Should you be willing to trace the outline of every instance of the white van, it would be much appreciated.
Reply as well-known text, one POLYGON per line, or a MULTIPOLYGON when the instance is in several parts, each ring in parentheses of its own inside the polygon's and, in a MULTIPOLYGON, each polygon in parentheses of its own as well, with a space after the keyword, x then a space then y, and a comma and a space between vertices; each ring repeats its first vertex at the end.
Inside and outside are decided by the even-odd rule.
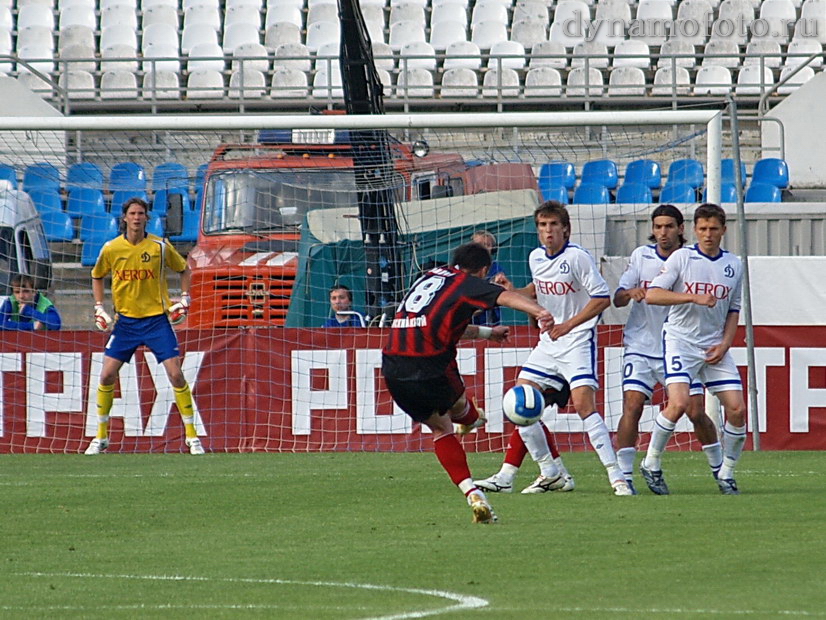
POLYGON ((50 288, 52 277, 52 265, 50 251, 39 215, 31 199, 26 192, 14 189, 8 181, 0 179, 0 297, 11 294, 10 281, 14 274, 28 274, 34 278, 36 289, 45 290, 50 288))

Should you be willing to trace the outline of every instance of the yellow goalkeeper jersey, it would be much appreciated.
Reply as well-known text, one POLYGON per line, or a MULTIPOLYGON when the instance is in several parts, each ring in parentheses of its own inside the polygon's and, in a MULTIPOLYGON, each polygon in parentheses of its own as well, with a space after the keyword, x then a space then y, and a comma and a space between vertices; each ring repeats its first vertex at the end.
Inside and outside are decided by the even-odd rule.
POLYGON ((170 269, 176 272, 183 272, 186 267, 185 259, 178 253, 168 240, 148 233, 143 241, 134 246, 122 235, 106 243, 102 248, 96 263, 91 272, 92 278, 102 278, 111 273, 111 285, 114 308, 117 313, 134 318, 142 318, 164 314, 170 305, 166 271, 170 269))

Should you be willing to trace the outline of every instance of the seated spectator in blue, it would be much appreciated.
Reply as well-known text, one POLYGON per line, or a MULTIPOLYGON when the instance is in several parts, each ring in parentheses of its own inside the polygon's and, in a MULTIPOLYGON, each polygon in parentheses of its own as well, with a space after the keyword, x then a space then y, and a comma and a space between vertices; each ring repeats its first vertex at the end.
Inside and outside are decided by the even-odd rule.
MULTIPOLYGON (((497 251, 497 241, 495 236, 487 230, 478 230, 473 233, 471 241, 479 244, 487 248, 490 253, 493 260, 487 274, 486 279, 490 282, 497 284, 497 276, 505 274, 500 264, 494 259, 497 251)), ((501 308, 497 307, 484 311, 480 311, 473 316, 471 324, 475 325, 492 326, 500 325, 501 319, 501 308)))
POLYGON ((7 330, 33 331, 38 330, 59 330, 61 326, 61 318, 54 304, 43 294, 35 290, 33 277, 26 275, 16 275, 11 279, 12 295, 7 298, 0 307, 0 329, 7 330))
POLYGON ((322 327, 365 327, 365 317, 360 313, 352 309, 352 305, 353 299, 352 292, 347 286, 341 285, 334 285, 329 292, 329 296, 331 308, 334 314, 323 323, 322 327))

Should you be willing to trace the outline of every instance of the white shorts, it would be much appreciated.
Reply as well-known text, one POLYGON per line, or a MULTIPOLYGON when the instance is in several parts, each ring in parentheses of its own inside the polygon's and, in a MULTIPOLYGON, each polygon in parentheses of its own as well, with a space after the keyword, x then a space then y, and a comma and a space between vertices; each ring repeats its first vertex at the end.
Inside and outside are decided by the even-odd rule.
POLYGON ((669 385, 673 383, 692 383, 699 380, 712 393, 733 390, 742 391, 742 384, 739 371, 730 353, 726 352, 721 361, 716 364, 709 364, 705 361, 706 351, 694 345, 664 338, 665 374, 665 384, 669 385))
POLYGON ((563 381, 567 381, 572 389, 583 386, 588 386, 596 389, 600 386, 597 379, 596 336, 595 331, 591 329, 566 335, 555 342, 542 339, 532 351, 520 371, 517 378, 530 381, 545 389, 552 388, 558 390, 562 388, 563 381))
MULTIPOLYGON (((662 358, 655 358, 635 353, 626 353, 623 358, 623 391, 635 391, 644 394, 647 400, 651 399, 657 383, 665 386, 665 377, 664 364, 662 358)), ((702 395, 704 391, 703 385, 698 382, 692 382, 690 388, 690 395, 702 395)))

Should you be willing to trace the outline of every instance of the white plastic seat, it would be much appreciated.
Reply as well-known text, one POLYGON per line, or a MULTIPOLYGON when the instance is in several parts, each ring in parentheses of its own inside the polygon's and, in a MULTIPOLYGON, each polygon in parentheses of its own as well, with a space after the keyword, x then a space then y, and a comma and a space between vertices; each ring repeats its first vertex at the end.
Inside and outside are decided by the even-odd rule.
POLYGON ((182 10, 186 11, 189 7, 197 5, 205 5, 212 6, 216 8, 220 8, 220 0, 181 0, 181 6, 182 10))
POLYGON ((514 24, 521 20, 538 21, 542 22, 546 25, 550 23, 549 8, 550 5, 545 3, 544 0, 519 0, 514 7, 510 23, 514 24))
POLYGON ((226 11, 224 17, 224 31, 234 24, 249 24, 254 25, 256 29, 261 29, 261 18, 260 7, 240 5, 232 8, 226 11))
POLYGON ((232 23, 226 28, 223 35, 222 46, 225 53, 232 54, 236 48, 240 45, 248 43, 260 43, 260 31, 256 24, 240 23, 232 23))
POLYGON ((467 6, 463 4, 454 2, 450 2, 436 5, 432 7, 430 21, 431 29, 440 22, 447 21, 460 22, 466 27, 468 23, 467 6))
POLYGON ((388 22, 391 26, 395 23, 405 21, 409 21, 425 25, 425 14, 424 7, 418 4, 409 2, 404 2, 391 7, 388 22))
POLYGON ((668 29, 673 19, 673 14, 671 6, 668 3, 661 0, 640 0, 636 14, 635 19, 643 25, 640 31, 640 36, 632 37, 643 41, 649 45, 661 45, 666 41, 668 34, 668 29))
POLYGON ((759 19, 752 23, 752 31, 751 40, 773 40, 784 46, 791 39, 794 31, 794 22, 789 22, 783 18, 774 16, 767 16, 759 19))
POLYGON ((747 46, 743 65, 758 65, 762 64, 767 67, 774 68, 779 68, 782 62, 780 44, 775 41, 769 40, 756 40, 751 42, 747 46))
MULTIPOLYGON (((814 69, 810 66, 806 66, 801 69, 784 84, 778 87, 777 92, 784 95, 790 94, 814 77, 815 73, 814 69)), ((796 67, 786 65, 781 72, 779 82, 782 82, 796 67)))
POLYGON ((527 50, 531 49, 537 44, 547 40, 548 35, 546 22, 535 20, 527 20, 523 19, 514 23, 511 30, 511 40, 518 42, 527 50))
POLYGON ((434 81, 432 72, 426 69, 420 68, 412 68, 405 70, 400 70, 396 83, 396 96, 400 98, 413 97, 423 97, 432 98, 434 94, 434 81))
POLYGON ((568 97, 590 97, 601 96, 604 91, 604 80, 602 72, 598 69, 591 67, 588 71, 583 67, 574 67, 569 73, 567 79, 566 93, 568 97))
POLYGON ((496 42, 508 40, 506 24, 495 21, 485 21, 483 22, 478 22, 472 26, 471 40, 479 46, 480 50, 489 50, 496 42))
POLYGON ((321 45, 332 42, 340 43, 340 27, 338 23, 330 22, 316 22, 307 27, 306 45, 311 52, 316 52, 321 45))
POLYGON ((630 24, 632 17, 631 6, 627 0, 603 0, 597 4, 594 14, 594 21, 598 23, 601 22, 621 22, 626 25, 630 24))
POLYGON ((708 27, 705 26, 706 22, 699 22, 692 18, 680 18, 674 22, 674 26, 669 40, 681 40, 695 46, 704 46, 708 39, 708 27))
POLYGON ((128 99, 133 100, 138 98, 138 88, 136 76, 132 71, 106 71, 101 75, 100 90, 100 97, 105 100, 116 99, 128 99))
POLYGON ((533 68, 529 69, 525 77, 524 90, 524 95, 527 97, 531 96, 554 97, 562 96, 562 80, 560 72, 555 68, 548 66, 538 66, 533 68))
POLYGON ((19 51, 24 48, 29 48, 48 49, 50 53, 54 51, 54 43, 53 31, 44 26, 30 26, 20 31, 19 29, 15 48, 19 51))
POLYGON ((749 24, 755 19, 754 6, 750 0, 722 0, 717 10, 717 20, 725 19, 730 21, 735 24, 740 23, 749 24))
POLYGON ((197 44, 191 48, 187 62, 187 71, 190 73, 201 70, 223 71, 225 66, 224 55, 223 49, 216 42, 211 43, 201 43, 197 44))
POLYGON ((101 60, 100 67, 102 72, 130 72, 134 73, 138 71, 138 62, 136 58, 136 50, 132 46, 124 44, 113 44, 101 51, 101 60))
POLYGON ((390 27, 388 42, 394 52, 399 52, 404 45, 408 43, 417 41, 424 42, 426 41, 423 23, 410 21, 395 22, 390 27))
POLYGON ((369 19, 365 18, 365 26, 370 36, 371 42, 385 42, 385 26, 383 18, 379 19, 369 19))
POLYGON ((184 18, 183 25, 185 29, 191 25, 196 24, 209 24, 215 31, 220 31, 222 23, 221 15, 217 6, 213 6, 202 4, 197 4, 187 8, 184 13, 184 18))
POLYGON ((285 68, 305 72, 310 71, 311 67, 310 53, 306 46, 300 43, 284 43, 274 49, 273 69, 285 68))
MULTIPOLYGON (((97 8, 97 0, 58 0, 57 5, 58 10, 61 11, 66 8, 70 6, 83 6, 88 8, 92 8, 93 10, 97 8)), ((10 7, 13 3, 13 0, 4 0, 10 7)))
POLYGON ((716 41, 727 41, 736 45, 745 45, 748 37, 748 33, 746 28, 741 29, 732 25, 737 22, 726 22, 726 19, 717 18, 712 25, 708 42, 709 43, 716 41))
POLYGON ((392 48, 386 43, 373 40, 372 43, 372 49, 375 66, 380 69, 390 72, 394 71, 395 67, 395 59, 392 48))
POLYGON ((492 21, 501 23, 507 25, 509 20, 508 10, 506 6, 498 2, 492 2, 489 0, 478 0, 475 4, 472 13, 470 22, 472 26, 487 21, 492 21))
POLYGON ((645 75, 642 69, 638 67, 629 65, 614 67, 609 76, 608 91, 608 97, 615 96, 642 97, 646 95, 646 84, 645 75))
MULTIPOLYGON (((268 52, 265 46, 255 43, 239 45, 233 52, 232 71, 237 72, 242 70, 247 71, 257 71, 266 74, 269 70, 270 61, 268 52)), ((308 52, 304 52, 308 57, 308 52)))
POLYGON ((500 96, 505 97, 518 97, 520 93, 520 84, 519 75, 516 70, 509 68, 491 69, 484 73, 482 92, 482 97, 495 98, 500 96))
POLYGON ((628 39, 618 43, 613 52, 613 68, 628 66, 644 69, 648 69, 651 65, 650 50, 649 46, 641 40, 637 39, 628 39))
POLYGON ((673 69, 669 66, 665 66, 657 69, 654 75, 653 84, 651 94, 655 96, 689 95, 690 91, 690 77, 688 69, 682 66, 677 66, 673 69))
POLYGON ((499 68, 508 68, 520 71, 526 67, 526 63, 525 50, 521 43, 514 41, 502 41, 494 43, 490 50, 487 67, 490 69, 499 68))
POLYGON ((463 68, 469 69, 473 71, 480 70, 482 63, 481 52, 478 46, 474 43, 470 41, 456 41, 448 46, 445 52, 445 59, 443 63, 443 69, 447 71, 452 69, 463 68))
POLYGON ((736 42, 728 39, 712 39, 706 45, 704 50, 702 66, 721 66, 728 69, 737 68, 740 64, 739 51, 739 47, 736 42))
POLYGON ((138 26, 137 14, 133 6, 122 4, 111 4, 100 10, 100 27, 101 31, 113 25, 129 25, 133 30, 137 30, 138 26))
POLYGON ((266 95, 266 79, 264 72, 254 69, 249 69, 245 68, 243 71, 239 70, 233 71, 230 76, 228 95, 231 98, 260 98, 266 95))
POLYGON ((10 8, 6 6, 0 6, 0 29, 11 31, 15 28, 15 22, 11 12, 10 8))
POLYGON ((262 8, 262 0, 225 0, 225 10, 229 10, 234 9, 238 7, 252 7, 257 9, 260 11, 262 8))
POLYGON ((162 46, 168 49, 174 49, 174 57, 179 54, 179 47, 178 30, 173 25, 160 23, 156 24, 152 24, 142 30, 141 49, 144 57, 148 47, 156 46, 162 46))
POLYGON ((429 42, 435 50, 441 51, 446 50, 451 43, 458 41, 467 41, 467 32, 465 26, 461 22, 445 20, 437 23, 431 27, 429 42))
POLYGON ((704 30, 706 23, 710 25, 714 10, 711 4, 708 0, 683 0, 677 4, 677 20, 682 20, 693 19, 704 30))
MULTIPOLYGON (((5 56, 13 56, 13 45, 10 31, 5 31, 0 31, 0 55, 5 56)), ((11 73, 14 69, 14 64, 9 60, 4 61, 0 61, 0 73, 5 75, 11 73)))
POLYGON ((764 91, 770 89, 774 84, 774 78, 771 69, 767 67, 762 68, 757 65, 745 65, 740 70, 735 88, 735 94, 740 95, 760 95, 764 91))
POLYGON ((657 64, 657 68, 670 67, 673 65, 690 69, 696 65, 696 51, 694 46, 689 42, 679 39, 670 39, 661 46, 659 58, 657 64))
MULTIPOLYGON (((180 0, 140 0, 140 8, 142 12, 154 6, 170 6, 176 8, 180 5, 180 0)), ((107 2, 111 2, 116 0, 100 0, 101 7, 107 2)), ((83 1, 89 1, 87 0, 80 0, 83 1)))
POLYGON ((218 71, 206 69, 201 69, 188 74, 186 93, 187 99, 210 99, 223 98, 224 94, 224 84, 222 74, 218 71))
POLYGON ((607 48, 604 44, 594 41, 585 41, 575 46, 571 60, 571 67, 582 67, 587 66, 598 69, 607 68, 609 65, 609 56, 607 48))
POLYGON ((93 30, 97 30, 97 21, 94 9, 83 5, 71 5, 61 10, 59 18, 59 29, 62 31, 71 26, 84 26, 93 30))
POLYGON ((821 44, 816 39, 806 38, 801 39, 793 39, 789 44, 787 50, 787 56, 785 62, 785 66, 797 66, 804 63, 808 57, 814 54, 818 55, 807 65, 813 68, 820 68, 823 64, 823 49, 821 44))
POLYGON ((796 22, 792 40, 805 39, 815 40, 821 44, 826 44, 826 16, 811 17, 802 18, 796 22))
POLYGON ((283 44, 292 43, 303 44, 301 33, 301 28, 290 22, 279 22, 272 25, 266 30, 264 44, 268 49, 273 50, 283 44))
POLYGON ((301 6, 297 5, 292 5, 280 3, 268 5, 265 20, 265 28, 268 28, 274 24, 280 22, 287 22, 292 23, 301 28, 303 25, 303 18, 301 6))
POLYGON ((435 71, 436 67, 436 57, 434 47, 428 43, 421 41, 414 41, 406 44, 402 47, 399 53, 399 70, 418 68, 424 69, 430 71, 435 71))
POLYGON ((49 74, 55 70, 55 66, 53 58, 53 51, 47 47, 35 46, 25 46, 17 50, 18 59, 26 63, 18 63, 17 67, 19 72, 28 72, 30 68, 38 71, 44 74, 49 74))
POLYGON ((322 72, 340 74, 339 51, 339 45, 332 43, 328 43, 323 45, 317 50, 314 61, 313 72, 322 72))
POLYGON ((72 100, 79 100, 94 99, 96 95, 94 78, 91 72, 78 70, 61 72, 58 82, 59 87, 65 91, 68 98, 72 100))
POLYGON ((455 67, 445 70, 442 76, 440 92, 442 98, 451 98, 455 97, 468 98, 473 98, 477 97, 479 93, 478 76, 477 72, 472 69, 465 67, 455 67))
POLYGON ((374 5, 364 5, 362 2, 361 6, 362 14, 367 24, 368 22, 368 31, 369 29, 369 22, 376 22, 383 29, 386 25, 384 6, 374 5))
POLYGON ((129 46, 133 51, 133 56, 137 56, 138 43, 136 30, 127 24, 113 24, 102 31, 100 38, 99 45, 101 53, 110 48, 117 46, 129 46))
POLYGON ((307 28, 313 23, 326 21, 331 22, 338 23, 339 20, 337 4, 333 3, 331 4, 318 4, 308 8, 306 19, 307 28))
MULTIPOLYGON (((410 3, 419 5, 423 7, 427 6, 427 0, 390 0, 389 4, 391 8, 400 4, 408 4, 410 3)), ((331 0, 307 0, 308 3, 321 2, 328 2, 331 0)))
POLYGON ((18 7, 17 22, 17 29, 19 30, 34 26, 45 27, 51 31, 55 31, 55 21, 53 11, 51 5, 37 4, 30 4, 18 7))
POLYGON ((566 21, 571 21, 572 23, 579 22, 583 23, 583 28, 591 18, 591 13, 588 4, 580 0, 561 0, 557 5, 555 9, 552 23, 556 23, 561 24, 566 21))
POLYGON ((51 98, 54 94, 53 86, 49 82, 45 81, 36 75, 26 71, 19 74, 17 78, 18 82, 33 92, 44 98, 51 98))
POLYGON ((565 46, 559 42, 553 41, 546 41, 535 44, 531 51, 531 58, 529 64, 530 68, 545 66, 558 69, 565 69, 567 66, 567 56, 565 46))
POLYGON ((308 86, 307 75, 305 72, 287 68, 279 68, 274 70, 272 75, 270 96, 273 98, 303 98, 307 96, 308 86))
POLYGON ((586 35, 585 24, 583 23, 582 28, 576 27, 566 27, 566 24, 561 22, 552 22, 549 32, 549 41, 557 43, 568 49, 573 49, 579 43, 586 41, 586 35))
POLYGON ((341 83, 341 77, 340 72, 333 72, 331 75, 324 71, 320 71, 314 74, 311 97, 318 99, 343 99, 343 89, 341 83))
POLYGON ((162 71, 179 72, 181 68, 178 51, 174 43, 161 43, 151 44, 144 47, 142 54, 143 58, 142 63, 142 69, 146 72, 158 72, 162 71))
POLYGON ((153 24, 159 23, 168 24, 177 29, 179 28, 179 19, 177 9, 167 6, 159 5, 151 8, 143 12, 141 24, 143 29, 153 24))
POLYGON ((59 53, 61 71, 65 70, 72 71, 83 71, 93 73, 97 68, 95 48, 84 44, 75 44, 63 48, 59 53))
POLYGON ((188 25, 183 29, 181 37, 181 52, 184 54, 190 54, 192 49, 199 45, 218 45, 218 33, 210 24, 202 23, 193 23, 188 25))
POLYGON ((800 18, 811 18, 826 17, 826 1, 822 0, 805 0, 800 7, 800 18))
POLYGON ((58 44, 58 50, 62 50, 66 47, 77 44, 95 47, 95 39, 93 29, 80 25, 72 25, 60 30, 58 44))
POLYGON ((777 17, 792 22, 796 21, 797 17, 797 12, 794 4, 789 0, 763 0, 760 6, 760 11, 759 18, 777 17))
POLYGON ((724 66, 704 64, 698 71, 695 77, 694 94, 699 95, 724 96, 730 92, 732 87, 732 80, 730 70, 724 66))

